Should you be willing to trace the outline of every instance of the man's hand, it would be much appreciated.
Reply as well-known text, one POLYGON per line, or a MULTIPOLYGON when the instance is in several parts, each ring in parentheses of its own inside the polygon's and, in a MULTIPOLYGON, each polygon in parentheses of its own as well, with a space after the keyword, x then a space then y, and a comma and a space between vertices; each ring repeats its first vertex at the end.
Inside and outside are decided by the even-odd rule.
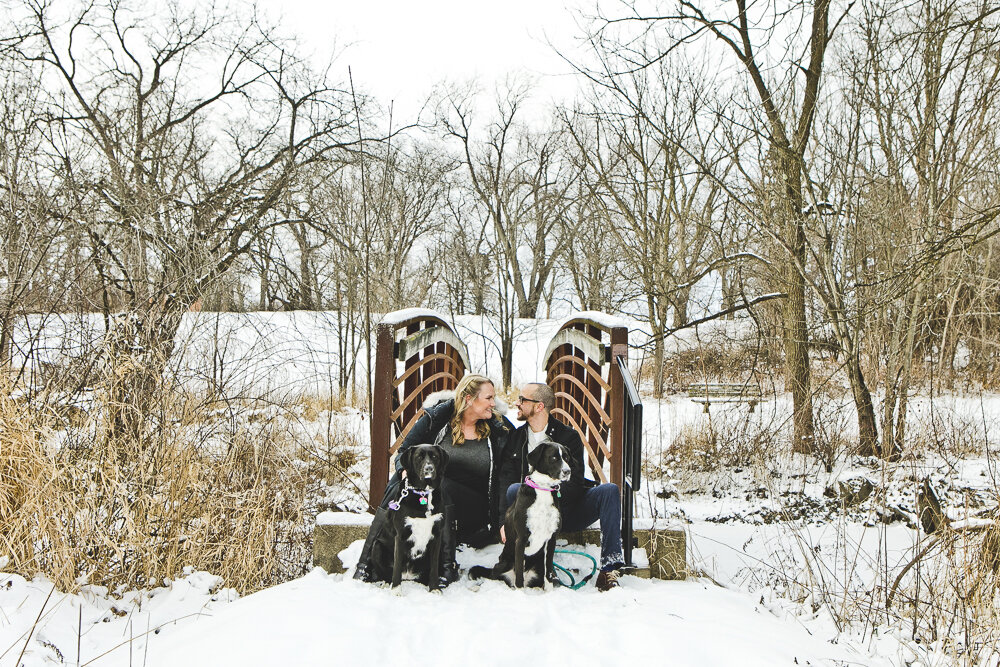
POLYGON ((501 542, 502 543, 506 543, 505 528, 506 527, 502 525, 500 528, 499 534, 501 542))

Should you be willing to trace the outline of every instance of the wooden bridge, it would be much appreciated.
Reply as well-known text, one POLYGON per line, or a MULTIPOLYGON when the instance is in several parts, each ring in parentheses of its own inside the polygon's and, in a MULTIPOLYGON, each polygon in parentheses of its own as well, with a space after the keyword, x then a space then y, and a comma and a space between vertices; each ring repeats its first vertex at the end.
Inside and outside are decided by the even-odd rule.
MULTIPOLYGON (((615 482, 622 491, 622 537, 626 565, 633 565, 632 547, 637 545, 647 551, 652 577, 679 578, 685 574, 684 533, 679 531, 633 531, 634 495, 641 483, 642 405, 627 366, 628 353, 627 328, 602 313, 580 313, 564 323, 549 342, 543 361, 546 380, 557 396, 553 415, 580 433, 591 473, 598 482, 615 482)), ((454 389, 470 366, 466 345, 442 317, 427 311, 410 310, 387 314, 376 328, 376 346, 371 421, 371 477, 368 502, 371 513, 380 503, 390 475, 390 460, 422 413, 423 401, 434 392, 454 389)), ((331 571, 341 570, 339 560, 319 553, 336 554, 357 538, 344 525, 351 523, 342 519, 334 525, 317 527, 315 541, 316 563, 331 571)), ((599 531, 591 530, 571 537, 577 540, 599 543, 599 531)))

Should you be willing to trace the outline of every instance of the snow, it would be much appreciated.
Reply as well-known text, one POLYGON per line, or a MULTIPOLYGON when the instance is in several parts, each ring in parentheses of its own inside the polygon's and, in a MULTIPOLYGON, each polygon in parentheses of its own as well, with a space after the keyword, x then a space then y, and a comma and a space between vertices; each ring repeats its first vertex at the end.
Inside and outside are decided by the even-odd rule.
POLYGON ((629 327, 629 321, 623 318, 611 315, 598 311, 582 311, 573 313, 559 322, 560 329, 567 322, 580 319, 585 319, 590 320, 604 328, 610 329, 620 327, 629 327))
POLYGON ((333 525, 350 525, 354 526, 361 525, 371 525, 372 515, 366 513, 340 512, 326 511, 319 514, 316 521, 316 526, 333 525))
POLYGON ((297 664, 393 664, 402 660, 408 663, 509 665, 514 664, 625 664, 724 665, 739 660, 742 665, 777 666, 856 657, 847 647, 828 644, 741 595, 701 582, 664 583, 629 579, 627 587, 603 596, 590 588, 578 593, 563 589, 547 593, 513 591, 501 582, 487 582, 477 591, 457 585, 435 596, 413 583, 402 586, 401 595, 316 570, 304 578, 238 601, 210 618, 177 631, 168 649, 158 653, 150 665, 209 664, 258 665, 297 664), (268 618, 267 633, 261 633, 261 616, 268 618), (761 641, 780 632, 782 642, 761 641), (724 627, 727 638, 723 643, 714 639, 724 627), (297 614, 275 614, 278 609, 296 609, 297 614))
POLYGON ((423 308, 408 308, 385 314, 380 321, 381 323, 395 325, 418 317, 427 318, 432 317, 447 322, 448 320, 445 316, 435 310, 423 308))
MULTIPOLYGON (((397 592, 315 569, 305 577, 241 598, 214 574, 193 571, 150 591, 109 591, 85 584, 73 594, 54 590, 50 582, 0 573, 0 667, 17 664, 178 665, 371 664, 394 662, 513 664, 526 661, 562 664, 774 665, 947 665, 936 649, 915 646, 902 627, 838 628, 831 607, 858 599, 913 557, 920 535, 900 521, 886 526, 865 509, 840 520, 805 519, 766 522, 764 514, 783 510, 776 478, 801 479, 799 491, 807 498, 822 499, 823 486, 867 477, 886 487, 890 504, 911 515, 912 500, 891 495, 929 474, 962 481, 962 492, 995 490, 995 467, 986 454, 947 461, 930 457, 875 472, 854 460, 843 461, 828 475, 807 470, 816 463, 795 457, 762 481, 750 471, 726 468, 706 472, 703 492, 686 491, 670 470, 671 448, 686 432, 711 427, 723 435, 789 429, 790 398, 767 386, 765 395, 753 414, 742 404, 713 405, 709 414, 683 394, 645 401, 643 437, 647 469, 663 473, 645 480, 636 500, 636 528, 663 527, 685 530, 692 577, 683 583, 624 577, 622 588, 601 595, 593 589, 517 592, 496 581, 477 586, 465 577, 438 595, 408 582, 397 592), (821 580, 809 589, 802 586, 815 572, 821 580)), ((365 351, 360 347, 355 358, 339 359, 336 314, 296 312, 241 314, 190 313, 179 331, 178 377, 184 382, 206 381, 208 359, 216 358, 216 381, 231 391, 321 391, 342 363, 353 364, 363 378, 365 351)), ((913 395, 910 414, 916 433, 953 430, 975 442, 1000 440, 1000 396, 913 395)), ((560 320, 516 320, 513 381, 516 386, 543 377, 541 358, 560 320)), ((454 327, 467 346, 474 370, 499 380, 500 360, 495 323, 485 316, 454 317, 454 327)), ((82 338, 99 337, 103 327, 98 318, 25 321, 28 328, 55 327, 42 357, 74 356, 82 338)), ((695 327, 665 341, 668 352, 692 348, 701 342, 752 339, 756 334, 750 321, 739 319, 695 327)), ((350 409, 329 418, 354 435, 359 451, 367 451, 368 426, 364 415, 350 409)), ((316 517, 319 525, 368 524, 371 515, 327 511, 316 517)), ((495 564, 500 547, 459 552, 460 566, 495 564)), ((817 404, 824 415, 850 414, 849 395, 817 404)), ((643 344, 647 336, 632 321, 606 317, 606 326, 628 326, 633 345, 643 344)), ((347 471, 359 489, 367 489, 367 459, 361 458, 347 471)), ((332 498, 337 506, 360 510, 366 504, 356 495, 332 498)), ((989 521, 963 513, 952 526, 985 526, 989 521)), ((362 543, 357 541, 340 555, 344 563, 356 562, 362 543)), ((411 309, 388 315, 398 321, 435 311, 411 309)), ((301 440, 312 437, 308 423, 290 427, 301 440)), ((841 431, 856 433, 856 423, 846 418, 841 431)), ((946 504, 950 516, 962 502, 946 504)), ((10 563, 0 552, 0 570, 10 563)), ((643 353, 631 350, 633 363, 643 353)))
MULTIPOLYGON (((20 664, 26 667, 58 664, 145 665, 162 644, 154 641, 160 634, 180 625, 189 625, 238 598, 236 591, 222 587, 222 578, 203 572, 189 571, 185 577, 150 591, 130 592, 120 596, 111 596, 103 587, 83 586, 77 595, 66 595, 54 590, 52 584, 43 578, 28 581, 16 575, 0 575, 0 666, 20 664)), ((196 660, 193 664, 206 664, 196 660)))
POLYGON ((966 519, 954 521, 950 523, 950 527, 954 530, 979 529, 992 526, 996 523, 991 519, 974 518, 968 518, 966 519))
MULTIPOLYGON (((83 612, 80 664, 96 659, 99 665, 255 665, 384 664, 405 663, 509 665, 514 664, 671 664, 679 667, 735 664, 764 666, 851 663, 887 666, 891 662, 866 657, 850 642, 831 643, 836 628, 823 623, 806 626, 776 602, 724 588, 706 580, 670 582, 624 577, 622 588, 603 594, 590 587, 575 592, 564 588, 548 592, 511 590, 502 582, 487 582, 478 587, 464 579, 436 595, 409 581, 397 591, 354 581, 347 575, 329 575, 318 567, 304 577, 234 601, 232 592, 216 589, 219 580, 198 572, 150 595, 123 600, 89 592, 50 600, 31 648, 22 658, 25 666, 51 664, 58 652, 67 664, 77 664, 77 614, 83 612)), ((0 663, 11 664, 48 592, 45 581, 26 582, 18 577, 0 577, 0 595, 6 619, 0 631, 0 645, 10 648, 0 663)))

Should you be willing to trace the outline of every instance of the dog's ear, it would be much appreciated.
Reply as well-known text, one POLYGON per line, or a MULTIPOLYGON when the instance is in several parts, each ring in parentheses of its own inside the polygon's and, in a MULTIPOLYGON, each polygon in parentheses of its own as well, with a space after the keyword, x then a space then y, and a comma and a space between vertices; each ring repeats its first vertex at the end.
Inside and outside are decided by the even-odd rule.
POLYGON ((537 468, 537 463, 542 456, 548 442, 544 441, 541 443, 528 453, 527 458, 529 464, 533 470, 537 468))
POLYGON ((439 473, 444 470, 447 466, 449 459, 449 455, 443 447, 439 445, 432 445, 432 447, 438 452, 440 464, 439 469, 439 473))
POLYGON ((412 446, 400 451, 398 455, 401 467, 405 470, 410 467, 412 457, 416 450, 416 446, 412 446))

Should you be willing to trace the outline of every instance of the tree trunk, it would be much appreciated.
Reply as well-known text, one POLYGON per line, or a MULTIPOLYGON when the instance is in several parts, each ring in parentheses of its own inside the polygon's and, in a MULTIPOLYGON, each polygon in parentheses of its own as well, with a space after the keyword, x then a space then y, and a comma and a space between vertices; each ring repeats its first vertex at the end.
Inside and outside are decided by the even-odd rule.
MULTIPOLYGON (((737 293, 732 276, 734 269, 724 268, 720 270, 722 309, 725 311, 735 306, 737 293)), ((735 318, 735 314, 731 313, 722 318, 730 321, 735 318)))
POLYGON ((664 391, 664 373, 665 355, 664 336, 667 313, 667 307, 663 299, 657 299, 652 296, 652 290, 647 290, 647 304, 651 331, 654 343, 653 374, 653 382, 654 394, 655 398, 662 398, 664 391))
POLYGON ((883 407, 881 457, 887 460, 894 460, 901 454, 905 430, 906 402, 905 395, 908 390, 916 326, 917 315, 924 288, 924 280, 920 279, 900 311, 894 324, 887 363, 887 373, 885 381, 886 395, 883 407))
POLYGON ((794 274, 788 290, 789 296, 784 305, 785 333, 784 343, 786 370, 786 381, 791 392, 793 403, 793 451, 797 453, 812 453, 814 448, 814 429, 812 409, 811 381, 808 352, 808 332, 805 320, 805 291, 803 281, 796 281, 797 272, 789 272, 794 274))
POLYGON ((511 386, 512 379, 513 337, 505 332, 501 344, 502 383, 505 390, 511 386))
POLYGON ((146 438, 150 416, 156 414, 158 396, 163 385, 163 375, 174 349, 175 337, 183 315, 180 305, 175 303, 172 309, 165 312, 151 305, 123 316, 113 323, 105 345, 110 362, 105 381, 105 396, 111 416, 109 437, 115 440, 142 443, 146 438))
POLYGON ((672 301, 673 309, 673 328, 677 329, 682 327, 688 323, 688 308, 691 290, 690 288, 677 290, 672 301))
POLYGON ((809 336, 806 313, 806 280, 802 272, 806 262, 804 221, 802 215, 801 175, 803 166, 800 158, 783 149, 779 153, 784 189, 780 207, 786 218, 785 233, 786 253, 783 275, 788 296, 783 305, 785 359, 787 388, 791 391, 793 402, 793 433, 792 450, 797 453, 812 453, 814 449, 814 431, 810 365, 808 352, 809 336))
POLYGON ((878 434, 873 402, 861 368, 860 357, 856 351, 847 351, 845 362, 857 414, 859 431, 859 453, 864 456, 874 456, 878 454, 878 434))
POLYGON ((2 314, 2 320, 0 320, 0 370, 8 367, 11 361, 12 355, 13 323, 13 316, 10 310, 8 310, 2 314))

